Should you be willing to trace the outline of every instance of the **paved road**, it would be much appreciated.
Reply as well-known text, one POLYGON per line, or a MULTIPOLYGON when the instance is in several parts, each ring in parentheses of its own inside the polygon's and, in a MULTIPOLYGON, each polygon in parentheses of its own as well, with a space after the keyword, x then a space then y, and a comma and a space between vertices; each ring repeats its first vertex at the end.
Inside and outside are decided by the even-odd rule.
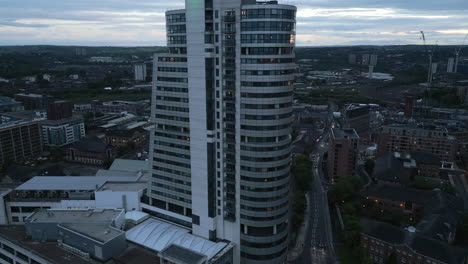
MULTIPOLYGON (((309 156, 313 162, 313 180, 312 191, 308 193, 309 197, 309 224, 308 231, 304 243, 304 249, 301 255, 294 261, 289 263, 303 263, 334 264, 336 260, 335 252, 333 242, 330 218, 328 207, 327 193, 329 185, 328 181, 323 176, 322 167, 321 165, 323 156, 328 148, 328 143, 326 143, 329 129, 325 129, 324 133, 317 144, 317 149, 309 156)), ((330 117, 328 126, 329 128, 333 126, 333 119, 330 117)))

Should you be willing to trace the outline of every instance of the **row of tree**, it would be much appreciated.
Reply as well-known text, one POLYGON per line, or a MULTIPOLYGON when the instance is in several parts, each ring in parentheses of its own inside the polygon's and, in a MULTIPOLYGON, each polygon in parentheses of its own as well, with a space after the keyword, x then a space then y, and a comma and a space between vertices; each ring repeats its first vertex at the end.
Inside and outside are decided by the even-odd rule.
POLYGON ((297 155, 295 158, 295 165, 293 169, 293 173, 295 178, 295 183, 296 189, 294 209, 293 218, 292 220, 293 230, 298 230, 303 220, 305 211, 307 204, 305 196, 305 193, 309 191, 311 186, 312 178, 312 162, 307 155, 297 155))

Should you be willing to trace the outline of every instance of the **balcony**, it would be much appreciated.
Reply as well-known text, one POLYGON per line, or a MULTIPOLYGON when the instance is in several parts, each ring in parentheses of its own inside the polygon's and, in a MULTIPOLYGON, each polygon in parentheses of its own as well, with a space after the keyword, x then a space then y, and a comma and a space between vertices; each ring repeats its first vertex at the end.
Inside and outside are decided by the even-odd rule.
POLYGON ((235 34, 236 32, 236 28, 234 27, 226 27, 228 28, 223 28, 222 33, 229 34, 235 34))
POLYGON ((236 21, 236 17, 233 13, 232 15, 227 15, 223 16, 223 22, 228 23, 235 23, 236 21))
POLYGON ((227 46, 236 46, 236 40, 234 39, 225 39, 223 42, 224 45, 227 46))
POLYGON ((236 68, 236 64, 234 63, 223 63, 223 67, 226 69, 234 69, 236 68))
POLYGON ((225 80, 232 80, 232 81, 236 79, 236 75, 234 74, 224 74, 223 77, 225 80))

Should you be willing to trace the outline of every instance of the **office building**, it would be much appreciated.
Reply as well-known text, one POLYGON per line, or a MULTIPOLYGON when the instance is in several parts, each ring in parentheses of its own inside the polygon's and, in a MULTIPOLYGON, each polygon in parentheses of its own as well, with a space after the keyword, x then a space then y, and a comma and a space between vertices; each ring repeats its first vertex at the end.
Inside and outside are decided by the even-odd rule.
POLYGON ((45 120, 41 122, 41 129, 43 145, 49 147, 59 147, 73 143, 78 141, 85 137, 85 127, 83 119, 79 118, 69 118, 71 119, 53 120, 45 120))
POLYGON ((151 210, 158 216, 191 228, 194 235, 212 240, 221 239, 231 241, 236 245, 234 252, 234 263, 281 263, 285 261, 288 242, 290 152, 294 71, 295 21, 296 7, 279 4, 275 1, 259 2, 248 0, 215 0, 211 1, 186 1, 186 9, 166 11, 168 54, 156 54, 154 59, 152 120, 156 125, 151 135, 150 145, 153 175, 149 193, 151 210))
POLYGON ((21 94, 15 94, 15 100, 23 103, 25 110, 47 109, 48 101, 48 97, 47 95, 35 94, 23 93, 19 93, 21 94))
POLYGON ((457 154, 457 149, 458 145, 456 137, 450 135, 445 127, 441 127, 433 125, 415 124, 393 124, 382 127, 379 135, 378 152, 379 157, 389 152, 408 152, 410 151, 431 153, 438 156, 443 161, 455 161, 457 154))
POLYGON ((351 128, 355 129, 356 133, 362 138, 366 137, 369 133, 370 129, 370 106, 366 104, 351 104, 346 107, 343 116, 344 116, 343 120, 344 124, 343 124, 345 128, 351 128))
POLYGON ((354 129, 342 129, 334 128, 331 130, 330 141, 330 145, 329 147, 327 164, 328 168, 328 173, 329 177, 337 178, 342 177, 350 176, 355 174, 356 164, 357 166, 357 160, 359 153, 358 144, 359 146, 359 137, 354 129))
POLYGON ((9 97, 0 96, 0 113, 11 112, 23 111, 24 109, 23 104, 20 102, 18 102, 13 99, 9 97))
POLYGON ((147 69, 146 64, 138 64, 134 65, 134 77, 135 81, 145 81, 147 76, 147 69))
POLYGON ((73 109, 73 103, 69 101, 63 100, 59 101, 55 101, 48 104, 47 111, 47 118, 50 120, 59 120, 63 119, 70 118, 72 117, 73 109))
POLYGON ((32 121, 22 121, 16 121, 4 124, 0 124, 0 164, 7 162, 13 162, 11 161, 19 162, 37 157, 43 152, 43 146, 41 140, 40 126, 38 122, 32 121))

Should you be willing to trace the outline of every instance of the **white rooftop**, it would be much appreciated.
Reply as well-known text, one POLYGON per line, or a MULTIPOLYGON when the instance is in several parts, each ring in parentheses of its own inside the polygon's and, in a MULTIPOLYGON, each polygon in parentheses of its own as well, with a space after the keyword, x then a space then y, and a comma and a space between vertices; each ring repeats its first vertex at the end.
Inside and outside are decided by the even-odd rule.
POLYGON ((16 190, 91 190, 95 190, 106 182, 109 181, 135 182, 138 179, 134 176, 130 177, 120 177, 122 176, 114 177, 79 176, 36 176, 16 188, 16 190))
POLYGON ((109 169, 109 170, 126 171, 134 172, 143 171, 148 171, 149 169, 149 162, 141 160, 118 159, 117 159, 116 158, 109 169))
POLYGON ((139 211, 128 211, 125 215, 125 219, 127 220, 131 220, 136 222, 140 221, 145 218, 149 217, 149 214, 139 211))
POLYGON ((222 242, 215 243, 209 240, 198 237, 189 233, 189 230, 158 220, 154 218, 150 218, 142 223, 127 231, 126 236, 127 240, 154 250, 160 252, 168 246, 174 244, 207 256, 209 261, 214 256, 229 244, 222 242))

